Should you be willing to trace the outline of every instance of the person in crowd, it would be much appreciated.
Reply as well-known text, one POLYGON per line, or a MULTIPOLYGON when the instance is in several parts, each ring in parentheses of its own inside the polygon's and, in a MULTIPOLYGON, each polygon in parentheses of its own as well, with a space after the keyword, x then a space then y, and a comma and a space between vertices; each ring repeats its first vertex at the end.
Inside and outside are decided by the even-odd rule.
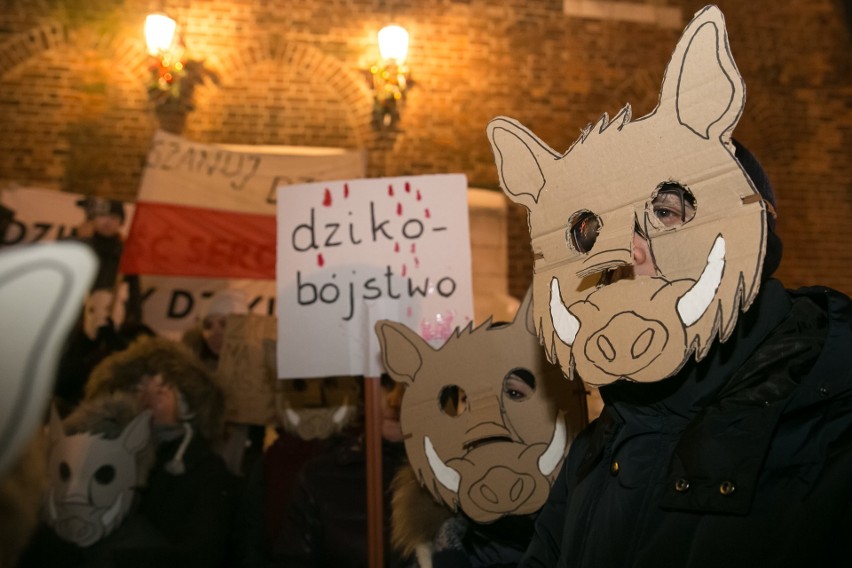
POLYGON ((54 401, 61 416, 67 416, 80 402, 84 395, 86 381, 97 364, 111 354, 126 349, 135 338, 142 335, 152 336, 156 333, 146 325, 127 325, 125 320, 128 286, 120 284, 117 288, 100 288, 92 290, 85 299, 82 316, 68 337, 57 370, 57 375, 54 391, 54 401))
MULTIPOLYGON (((368 557, 366 456, 363 435, 344 435, 337 438, 329 452, 311 459, 302 467, 275 541, 269 566, 293 567, 324 566, 346 567, 366 566, 368 557)), ((387 376, 383 374, 381 407, 382 417, 382 473, 385 557, 385 566, 405 566, 404 559, 394 552, 389 545, 390 485, 395 472, 406 461, 399 419, 399 409, 404 387, 396 384, 387 376)))
POLYGON ((72 240, 84 243, 97 255, 99 269, 85 302, 78 324, 68 337, 58 368, 54 392, 56 404, 61 416, 67 416, 82 399, 86 382, 90 373, 99 362, 112 353, 125 349, 139 335, 154 336, 155 332, 143 322, 140 285, 137 275, 124 275, 120 273, 120 263, 124 246, 121 231, 125 221, 125 208, 122 202, 97 196, 87 196, 76 203, 85 210, 85 221, 77 230, 72 240))
POLYGON ((63 422, 53 408, 49 425, 48 488, 43 502, 42 523, 21 560, 19 568, 51 566, 106 568, 133 565, 138 552, 167 545, 167 541, 138 512, 138 493, 145 485, 154 461, 150 412, 143 410, 141 402, 134 393, 117 393, 88 400, 79 406, 63 422))
POLYGON ((199 358, 206 365, 210 371, 216 371, 220 354, 223 346, 228 315, 243 315, 248 313, 248 304, 245 293, 241 290, 227 288, 215 292, 202 307, 197 324, 184 332, 182 340, 199 358))
POLYGON ((505 193, 527 208, 535 262, 533 281, 537 330, 550 357, 558 361, 565 375, 598 387, 605 405, 599 418, 579 435, 537 521, 534 537, 521 566, 632 566, 725 567, 833 566, 847 563, 852 554, 852 377, 852 301, 842 293, 818 286, 789 291, 771 276, 781 261, 782 244, 775 230, 775 197, 767 176, 753 155, 730 137, 744 107, 745 89, 729 49, 723 16, 716 6, 707 6, 688 24, 665 73, 658 106, 650 115, 631 121, 629 107, 611 122, 606 115, 565 153, 556 153, 517 121, 497 117, 487 127, 505 193))
POLYGON ((123 298, 123 316, 115 323, 129 336, 135 336, 141 333, 151 334, 149 328, 145 325, 142 310, 142 300, 141 285, 138 274, 123 274, 120 270, 121 260, 124 248, 124 238, 122 231, 126 218, 125 206, 123 202, 98 196, 87 196, 77 202, 78 206, 83 208, 86 216, 83 224, 78 227, 74 239, 87 244, 97 255, 99 262, 99 270, 91 290, 106 290, 113 289, 114 296, 123 298))
MULTIPOLYGON (((203 306, 197 324, 186 331, 181 339, 214 375, 218 369, 219 361, 225 339, 225 332, 229 315, 246 315, 249 311, 245 291, 227 288, 215 292, 203 306)), ((224 441, 218 449, 231 473, 241 476, 245 475, 253 463, 262 456, 265 427, 229 422, 226 426, 224 441)), ((219 380, 229 380, 226 376, 219 380)))
POLYGON ((141 337, 125 350, 107 357, 95 368, 86 387, 86 400, 114 392, 133 392, 152 413, 152 435, 156 445, 156 460, 146 487, 141 491, 139 513, 167 540, 167 545, 141 551, 133 558, 137 566, 217 567, 230 565, 230 541, 236 496, 236 481, 213 448, 222 437, 224 400, 221 390, 198 359, 181 343, 162 338, 141 337))
POLYGON ((122 202, 97 196, 87 196, 77 202, 78 206, 84 209, 86 218, 84 223, 77 230, 76 239, 90 246, 97 255, 99 262, 99 270, 92 289, 109 289, 115 287, 118 280, 120 263, 124 245, 121 230, 125 220, 125 210, 122 202))
POLYGON ((352 376, 335 376, 322 378, 282 380, 278 382, 275 395, 276 423, 274 440, 269 443, 260 459, 247 472, 244 492, 238 515, 238 530, 235 534, 235 550, 243 568, 267 565, 303 466, 318 456, 327 454, 338 442, 337 436, 355 437, 359 426, 356 421, 361 393, 360 378, 352 376))

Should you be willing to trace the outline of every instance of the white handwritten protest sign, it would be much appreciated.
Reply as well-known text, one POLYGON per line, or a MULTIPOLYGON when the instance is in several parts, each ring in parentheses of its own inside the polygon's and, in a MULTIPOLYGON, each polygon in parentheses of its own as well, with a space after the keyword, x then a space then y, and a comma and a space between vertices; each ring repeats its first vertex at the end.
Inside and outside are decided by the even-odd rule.
POLYGON ((278 300, 278 378, 318 377, 336 375, 360 375, 377 376, 382 372, 373 325, 382 317, 405 323, 429 340, 442 343, 456 327, 471 323, 473 315, 466 182, 464 175, 450 174, 313 183, 278 188, 277 296, 278 300))

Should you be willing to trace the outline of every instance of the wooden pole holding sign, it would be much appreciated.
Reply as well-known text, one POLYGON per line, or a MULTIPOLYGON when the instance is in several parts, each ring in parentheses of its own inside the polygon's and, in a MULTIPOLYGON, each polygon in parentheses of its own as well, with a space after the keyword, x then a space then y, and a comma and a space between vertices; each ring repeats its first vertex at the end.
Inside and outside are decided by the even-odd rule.
POLYGON ((381 398, 383 394, 381 390, 380 377, 365 377, 365 421, 366 455, 367 507, 368 529, 367 533, 368 545, 368 567, 373 568, 382 568, 384 564, 383 555, 384 550, 383 539, 383 501, 382 448, 382 419, 381 398))

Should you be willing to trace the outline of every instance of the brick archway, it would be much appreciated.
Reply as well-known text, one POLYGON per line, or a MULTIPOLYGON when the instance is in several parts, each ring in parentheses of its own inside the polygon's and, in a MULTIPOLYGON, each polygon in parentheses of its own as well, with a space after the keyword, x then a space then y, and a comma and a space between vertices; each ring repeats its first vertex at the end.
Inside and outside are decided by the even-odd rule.
POLYGON ((0 78, 15 72, 23 64, 49 50, 71 47, 79 49, 91 49, 103 54, 104 59, 112 61, 116 69, 139 80, 140 86, 144 86, 148 78, 148 55, 141 41, 132 41, 125 36, 101 33, 85 28, 70 29, 61 22, 53 20, 11 37, 0 45, 0 78))
MULTIPOLYGON (((266 37, 234 49, 219 58, 214 54, 204 60, 210 71, 223 77, 266 61, 282 63, 302 72, 312 74, 335 90, 348 111, 358 147, 367 148, 375 146, 376 137, 371 126, 372 94, 365 79, 355 70, 347 68, 337 59, 312 46, 278 41, 273 37, 266 37)), ((122 35, 99 34, 86 28, 71 29, 55 19, 14 36, 0 45, 0 78, 13 73, 22 65, 46 51, 70 47, 97 50, 124 74, 137 80, 141 89, 147 89, 149 57, 140 39, 134 41, 122 35)), ((202 103, 214 96, 218 87, 214 81, 205 81, 196 90, 197 102, 202 103)))
MULTIPOLYGON (((349 145, 368 150, 368 171, 374 174, 383 172, 385 158, 394 145, 394 133, 378 132, 373 128, 372 117, 373 102, 371 89, 361 71, 348 67, 340 60, 310 45, 284 41, 274 36, 266 36, 224 52, 205 54, 200 47, 197 54, 206 73, 226 77, 245 69, 250 69, 259 64, 280 64, 290 67, 290 72, 311 76, 334 91, 334 105, 346 112, 339 112, 337 118, 345 122, 351 135, 349 145)), ((48 53, 62 50, 89 51, 101 59, 111 72, 121 76, 123 88, 138 89, 139 98, 147 99, 150 59, 141 37, 105 33, 86 27, 72 28, 57 20, 50 20, 27 31, 11 37, 0 45, 0 80, 23 73, 26 64, 48 53)), ((197 109, 204 109, 205 104, 216 99, 221 84, 209 79, 196 84, 194 99, 197 109)), ((151 120, 159 120, 161 129, 163 118, 153 106, 148 108, 151 120)), ((184 114, 184 120, 194 123, 191 115, 184 114)))
POLYGON ((221 57, 211 56, 204 61, 210 72, 220 78, 219 83, 212 79, 199 85, 195 92, 195 100, 199 108, 216 98, 223 77, 231 77, 262 65, 273 64, 288 68, 290 72, 305 76, 310 75, 315 81, 326 85, 335 92, 338 99, 346 110, 347 119, 358 148, 369 148, 373 146, 375 135, 371 126, 372 114, 372 94, 365 79, 358 71, 346 67, 337 59, 312 46, 296 43, 279 41, 274 37, 265 37, 233 49, 221 57))

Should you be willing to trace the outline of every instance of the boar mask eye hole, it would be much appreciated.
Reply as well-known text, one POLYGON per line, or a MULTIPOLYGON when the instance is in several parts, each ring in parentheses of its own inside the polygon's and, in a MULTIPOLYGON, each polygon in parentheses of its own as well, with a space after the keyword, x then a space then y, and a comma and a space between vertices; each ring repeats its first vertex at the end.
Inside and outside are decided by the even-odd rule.
POLYGON ((517 368, 508 373, 505 377, 503 383, 503 392, 509 399, 517 402, 521 402, 527 400, 532 397, 536 389, 536 382, 535 375, 527 369, 523 368, 517 368))
POLYGON ((650 203, 650 214, 651 222, 657 227, 661 229, 673 228, 686 224, 694 218, 696 210, 696 199, 690 190, 681 184, 674 182, 664 182, 657 187, 650 203))
POLYGON ((566 237, 569 244, 574 250, 580 253, 588 253, 594 246, 602 225, 601 219, 597 215, 590 211, 586 210, 582 210, 573 214, 569 220, 566 237))
POLYGON ((106 485, 110 483, 115 479, 116 475, 116 471, 114 466, 110 465, 104 465, 99 467, 94 474, 94 478, 96 482, 102 485, 106 485))
POLYGON ((456 385, 449 385, 442 388, 439 397, 439 403, 442 413, 451 417, 456 417, 460 415, 466 410, 467 402, 467 396, 464 390, 460 387, 456 385))
POLYGON ((71 473, 69 465, 64 461, 59 464, 58 470, 59 468, 59 474, 60 478, 63 482, 67 482, 71 477, 71 473))

